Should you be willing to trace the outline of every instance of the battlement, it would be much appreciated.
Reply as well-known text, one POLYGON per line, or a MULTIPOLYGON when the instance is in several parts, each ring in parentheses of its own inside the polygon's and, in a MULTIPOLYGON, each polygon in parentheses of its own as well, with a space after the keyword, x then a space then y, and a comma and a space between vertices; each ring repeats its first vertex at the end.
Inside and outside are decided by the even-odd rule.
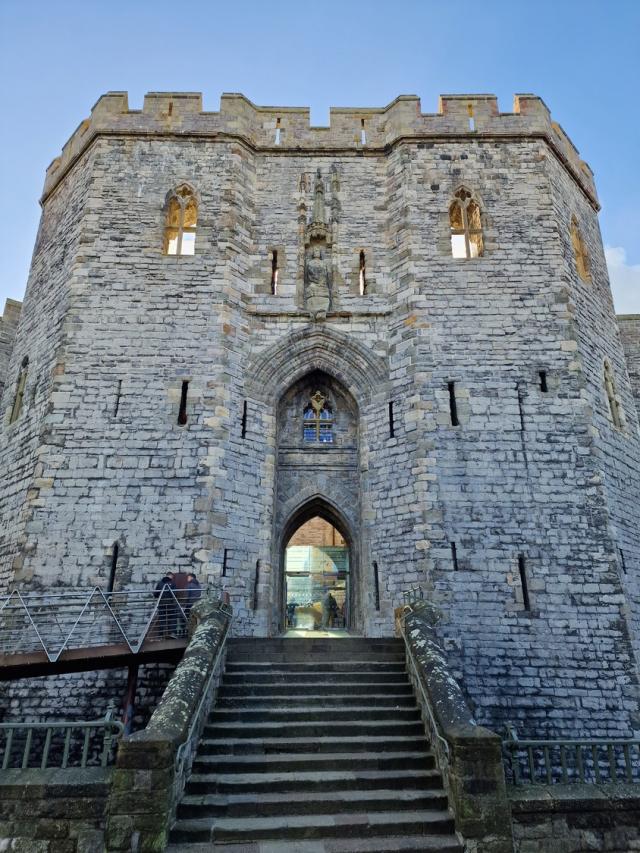
POLYGON ((461 139, 545 137, 596 207, 597 199, 592 172, 559 124, 552 120, 550 112, 542 99, 532 94, 516 94, 512 112, 500 113, 496 96, 489 94, 441 95, 437 113, 422 113, 420 99, 414 95, 401 95, 385 107, 357 108, 331 108, 329 127, 311 126, 309 107, 257 106, 240 93, 226 93, 221 96, 219 112, 203 111, 201 93, 151 92, 145 96, 142 110, 129 110, 127 92, 109 92, 98 99, 89 118, 83 120, 46 172, 43 200, 49 195, 78 157, 99 134, 170 136, 236 137, 259 150, 290 151, 357 150, 363 152, 381 150, 402 138, 461 139))

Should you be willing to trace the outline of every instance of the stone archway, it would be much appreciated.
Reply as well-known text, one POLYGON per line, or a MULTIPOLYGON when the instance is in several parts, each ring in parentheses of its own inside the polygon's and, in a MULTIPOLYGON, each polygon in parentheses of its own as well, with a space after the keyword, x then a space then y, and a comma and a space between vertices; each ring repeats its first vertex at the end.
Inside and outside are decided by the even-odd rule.
POLYGON ((269 633, 279 633, 282 629, 283 599, 283 536, 294 513, 309 501, 320 500, 344 519, 343 528, 349 532, 353 567, 351 629, 361 633, 368 629, 367 606, 375 601, 370 544, 370 518, 363 524, 362 503, 368 500, 368 460, 371 425, 378 422, 379 412, 387 407, 389 375, 387 359, 353 337, 325 324, 309 324, 252 355, 246 366, 245 395, 261 409, 263 433, 270 439, 269 452, 275 457, 271 466, 274 489, 271 539, 269 589, 264 601, 269 602, 266 617, 269 633), (283 414, 283 403, 293 402, 298 417, 293 429, 298 439, 302 436, 304 406, 318 390, 336 408, 338 439, 329 452, 325 446, 314 453, 297 440, 284 440, 283 424, 292 421, 283 414), (341 413, 351 413, 351 426, 340 423, 341 413), (341 439, 346 435, 350 436, 347 448, 341 439))
POLYGON ((275 600, 279 609, 277 622, 280 631, 284 630, 286 601, 285 575, 286 567, 285 561, 287 545, 296 532, 309 521, 316 518, 323 519, 336 529, 344 540, 348 550, 349 576, 346 628, 351 631, 358 629, 360 600, 358 592, 359 566, 359 538, 358 531, 354 531, 348 520, 339 509, 322 495, 314 494, 303 498, 301 503, 291 509, 288 519, 282 528, 276 544, 278 551, 278 567, 277 589, 275 600))
MULTIPOLYGON (((278 400, 276 419, 276 482, 274 516, 274 550, 271 563, 279 569, 274 582, 274 609, 273 620, 278 630, 282 630, 284 549, 293 529, 316 514, 324 518, 340 530, 349 542, 353 572, 352 590, 357 588, 361 529, 359 443, 359 408, 354 398, 338 379, 320 370, 311 370, 290 385, 278 400)), ((349 608, 354 628, 362 621, 358 606, 360 598, 354 593, 349 608)))

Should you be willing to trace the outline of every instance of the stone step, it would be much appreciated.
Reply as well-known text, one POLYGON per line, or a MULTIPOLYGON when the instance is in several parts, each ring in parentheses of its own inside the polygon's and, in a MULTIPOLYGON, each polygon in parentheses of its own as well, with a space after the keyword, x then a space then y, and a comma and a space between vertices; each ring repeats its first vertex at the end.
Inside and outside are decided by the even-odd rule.
POLYGON ((291 841, 256 841, 242 845, 212 842, 171 844, 166 849, 167 853, 463 853, 462 845, 452 836, 437 836, 414 835, 408 836, 331 839, 318 839, 310 841, 299 840, 291 841))
MULTIPOLYGON (((367 682, 340 681, 328 680, 311 684, 304 695, 332 695, 336 696, 351 695, 367 696, 390 692, 395 695, 413 695, 411 684, 405 679, 385 683, 377 681, 367 682)), ((237 697, 280 696, 291 696, 292 690, 288 684, 279 683, 229 684, 223 683, 218 694, 219 698, 237 697)))
POLYGON ((258 660, 242 662, 227 658, 224 669, 228 672, 270 672, 274 671, 287 672, 306 672, 316 674, 322 672, 330 673, 343 672, 381 672, 385 671, 406 672, 406 664, 404 656, 400 656, 389 659, 376 656, 370 660, 366 661, 357 660, 352 657, 342 660, 326 659, 319 661, 314 661, 307 658, 295 661, 287 660, 280 661, 272 659, 262 661, 258 660))
POLYGON ((329 716, 327 719, 304 722, 289 722, 285 729, 280 722, 224 722, 218 721, 206 725, 202 736, 208 738, 241 738, 280 737, 284 738, 313 737, 325 737, 329 731, 337 737, 360 736, 372 735, 377 736, 416 736, 424 734, 424 727, 419 718, 411 721, 398 721, 394 719, 379 721, 353 719, 342 721, 329 716))
POLYGON ((384 654, 389 653, 404 654, 404 643, 402 639, 392 638, 233 638, 229 641, 227 655, 234 657, 253 657, 257 656, 270 657, 282 655, 309 657, 314 656, 330 656, 347 657, 356 653, 384 654))
POLYGON ((292 840, 297 839, 360 837, 382 836, 398 834, 439 834, 452 833, 454 828, 451 815, 445 810, 419 810, 415 811, 368 812, 334 815, 290 815, 285 818, 275 817, 243 818, 208 818, 178 821, 171 833, 171 841, 231 841, 238 843, 258 839, 292 840))
POLYGON ((219 738, 213 739, 201 738, 197 754, 241 755, 253 755, 301 752, 305 753, 372 752, 427 751, 429 745, 424 733, 416 736, 395 736, 312 737, 289 738, 287 732, 280 738, 263 738, 249 739, 219 738))
POLYGON ((251 686, 261 684, 268 684, 277 685, 282 684, 291 685, 314 684, 320 682, 332 681, 336 685, 348 683, 382 683, 397 682, 405 676, 404 669, 375 671, 369 670, 365 671, 351 668, 340 672, 319 671, 315 673, 310 671, 286 671, 278 670, 270 671, 266 670, 246 672, 226 672, 223 678, 222 686, 242 685, 251 686))
POLYGON ((416 703, 415 697, 408 691, 403 696, 395 693, 362 694, 354 692, 341 695, 335 695, 328 689, 327 693, 322 693, 269 696, 243 696, 243 697, 219 695, 216 707, 220 709, 244 709, 248 710, 286 708, 323 707, 321 708, 335 707, 366 706, 370 708, 391 707, 415 707, 416 703))
POLYGON ((360 721, 383 722, 387 720, 404 721, 419 719, 420 713, 414 701, 414 708, 378 708, 367 705, 354 706, 349 708, 334 708, 321 705, 311 705, 307 707, 279 708, 266 707, 254 709, 242 706, 235 708, 216 708, 209 714, 209 723, 214 724, 234 722, 253 723, 292 723, 316 721, 330 725, 330 721, 352 720, 355 716, 360 721))
POLYGON ((194 771, 200 773, 218 773, 222 774, 239 773, 277 773, 302 771, 307 772, 328 770, 356 772, 363 770, 433 769, 435 765, 434 755, 425 752, 335 753, 281 753, 266 755, 237 755, 225 756, 200 754, 200 751, 193 762, 194 771))
POLYGON ((289 773, 255 774, 246 773, 222 774, 192 773, 187 785, 188 795, 217 794, 233 794, 250 793, 256 795, 290 792, 307 792, 354 791, 399 789, 403 790, 418 789, 439 789, 443 786, 441 774, 436 770, 365 770, 349 772, 339 771, 298 771, 289 773))
POLYGON ((228 796, 214 795, 195 796, 189 795, 184 797, 178 808, 178 819, 186 819, 208 817, 264 817, 282 815, 315 814, 340 814, 356 811, 363 812, 405 810, 447 810, 447 794, 441 789, 412 789, 405 791, 390 790, 366 791, 340 791, 305 793, 263 794, 257 801, 255 795, 249 794, 228 796))

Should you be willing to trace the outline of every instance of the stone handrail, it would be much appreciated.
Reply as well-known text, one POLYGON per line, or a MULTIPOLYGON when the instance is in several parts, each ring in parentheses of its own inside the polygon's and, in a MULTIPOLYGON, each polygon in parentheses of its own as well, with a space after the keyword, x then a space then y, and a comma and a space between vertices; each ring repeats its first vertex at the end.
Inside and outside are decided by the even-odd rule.
POLYGON ((476 723, 460 686, 450 672, 446 655, 439 642, 435 629, 438 619, 437 611, 427 602, 421 601, 404 607, 397 621, 406 646, 409 673, 414 683, 425 721, 455 816, 456 829, 474 853, 511 853, 513 848, 510 811, 505 782, 500 736, 476 723))
POLYGON ((105 849, 109 851, 128 851, 133 849, 164 850, 176 807, 190 770, 192 758, 209 710, 214 700, 218 675, 223 665, 231 610, 222 603, 205 597, 192 608, 189 625, 190 642, 146 728, 123 740, 120 745, 108 804, 105 849))

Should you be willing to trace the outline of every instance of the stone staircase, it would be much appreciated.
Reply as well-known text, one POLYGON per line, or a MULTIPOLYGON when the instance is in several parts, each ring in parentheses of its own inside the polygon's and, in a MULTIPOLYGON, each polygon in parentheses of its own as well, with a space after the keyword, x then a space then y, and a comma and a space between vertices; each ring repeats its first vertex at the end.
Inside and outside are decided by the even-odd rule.
POLYGON ((191 776, 171 834, 170 851, 228 851, 234 853, 354 853, 361 851, 425 851, 443 853, 461 852, 440 774, 435 766, 406 670, 403 641, 354 638, 334 639, 279 639, 231 639, 219 700, 203 733, 191 776))

